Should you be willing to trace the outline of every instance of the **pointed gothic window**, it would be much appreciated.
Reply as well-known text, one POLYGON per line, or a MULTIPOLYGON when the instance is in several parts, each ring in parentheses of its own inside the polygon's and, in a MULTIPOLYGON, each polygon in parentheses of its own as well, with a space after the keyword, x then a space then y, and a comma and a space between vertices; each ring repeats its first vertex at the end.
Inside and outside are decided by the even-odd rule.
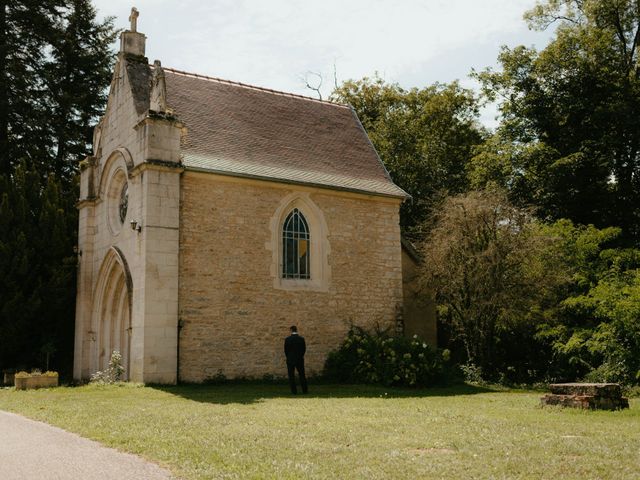
POLYGON ((302 213, 295 207, 292 212, 287 216, 283 224, 282 233, 282 278, 297 279, 310 279, 310 234, 307 222, 302 213))

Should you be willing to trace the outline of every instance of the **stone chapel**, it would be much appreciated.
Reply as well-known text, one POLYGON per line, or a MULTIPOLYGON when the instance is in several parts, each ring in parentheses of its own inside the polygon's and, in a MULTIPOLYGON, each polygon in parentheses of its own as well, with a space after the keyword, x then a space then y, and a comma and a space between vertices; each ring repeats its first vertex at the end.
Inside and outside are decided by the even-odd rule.
POLYGON ((107 366, 112 350, 121 351, 127 380, 152 383, 200 382, 221 373, 228 377, 284 376, 283 340, 294 323, 307 340, 307 368, 312 374, 321 370, 328 352, 340 344, 351 325, 392 327, 435 341, 435 325, 432 307, 415 302, 411 280, 416 262, 415 252, 406 243, 403 249, 399 225, 399 207, 409 196, 393 182, 351 107, 166 68, 157 60, 151 66, 145 56, 145 36, 136 29, 137 11, 132 9, 130 30, 122 32, 105 114, 95 128, 93 155, 82 161, 79 209, 79 262, 75 344, 74 378, 81 381, 107 366))

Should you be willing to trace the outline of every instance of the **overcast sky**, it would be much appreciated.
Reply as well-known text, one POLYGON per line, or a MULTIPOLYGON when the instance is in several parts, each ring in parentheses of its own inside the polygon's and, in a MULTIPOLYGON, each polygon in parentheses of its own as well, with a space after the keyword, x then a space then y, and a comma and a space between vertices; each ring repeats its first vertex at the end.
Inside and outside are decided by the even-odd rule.
MULTIPOLYGON (((305 86, 304 77, 310 71, 321 73, 324 79, 322 90, 325 99, 333 88, 334 62, 338 81, 361 78, 378 72, 384 78, 405 87, 422 87, 437 82, 447 82, 458 79, 466 86, 475 86, 468 76, 471 70, 494 66, 500 45, 514 46, 521 44, 544 48, 551 32, 530 32, 522 18, 523 13, 535 4, 534 0, 184 0, 92 0, 101 16, 116 16, 116 28, 129 28, 130 8, 135 5, 139 11, 138 30, 147 36, 147 56, 150 60, 161 59, 163 66, 315 97, 305 86)), ((495 112, 488 110, 483 115, 483 122, 492 126, 495 112)), ((308 82, 316 84, 319 79, 309 74, 308 82)))

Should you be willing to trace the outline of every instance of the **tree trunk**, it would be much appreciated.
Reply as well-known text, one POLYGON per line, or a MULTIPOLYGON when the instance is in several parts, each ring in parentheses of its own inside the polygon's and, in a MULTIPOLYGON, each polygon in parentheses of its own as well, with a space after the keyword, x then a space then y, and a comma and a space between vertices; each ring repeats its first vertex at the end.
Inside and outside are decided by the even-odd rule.
POLYGON ((7 32, 7 0, 0 0, 0 174, 10 174, 10 156, 8 151, 8 117, 9 113, 8 102, 7 55, 8 57, 7 32))

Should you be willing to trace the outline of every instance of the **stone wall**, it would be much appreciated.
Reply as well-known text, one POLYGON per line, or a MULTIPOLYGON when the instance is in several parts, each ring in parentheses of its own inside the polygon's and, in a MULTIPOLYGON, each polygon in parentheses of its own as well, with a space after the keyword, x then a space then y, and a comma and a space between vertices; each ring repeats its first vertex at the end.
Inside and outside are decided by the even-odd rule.
POLYGON ((283 341, 291 324, 296 324, 307 342, 306 368, 313 374, 321 370, 327 353, 342 341, 351 323, 367 327, 394 326, 396 315, 402 304, 402 281, 400 235, 398 220, 399 200, 229 177, 186 171, 181 180, 179 317, 182 325, 179 342, 179 378, 183 381, 202 381, 221 372, 228 377, 260 377, 266 374, 285 375, 283 341), (325 223, 327 262, 330 270, 325 283, 309 290, 278 287, 274 277, 279 273, 272 263, 279 247, 275 245, 270 227, 275 213, 297 193, 320 211, 325 223))

